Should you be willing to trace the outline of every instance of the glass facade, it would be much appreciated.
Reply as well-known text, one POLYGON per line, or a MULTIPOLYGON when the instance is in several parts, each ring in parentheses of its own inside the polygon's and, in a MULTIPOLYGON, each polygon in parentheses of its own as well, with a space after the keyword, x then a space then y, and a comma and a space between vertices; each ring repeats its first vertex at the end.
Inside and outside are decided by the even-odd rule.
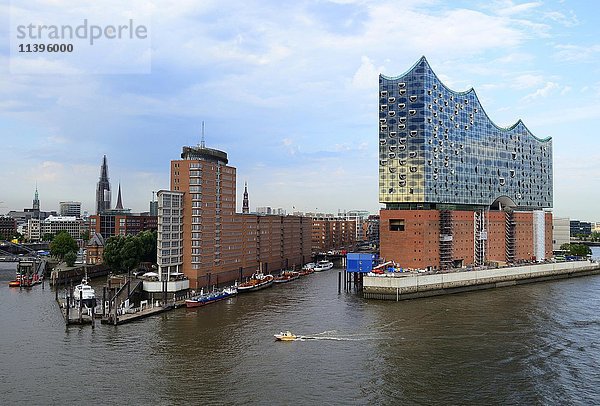
POLYGON ((492 122, 483 109, 473 88, 466 92, 455 92, 443 85, 423 57, 405 74, 393 78, 379 75, 379 200, 390 208, 400 205, 426 204, 431 205, 490 206, 497 201, 523 209, 538 209, 552 207, 553 196, 552 179, 552 142, 550 138, 542 140, 534 137, 521 120, 509 128, 500 128, 492 122))

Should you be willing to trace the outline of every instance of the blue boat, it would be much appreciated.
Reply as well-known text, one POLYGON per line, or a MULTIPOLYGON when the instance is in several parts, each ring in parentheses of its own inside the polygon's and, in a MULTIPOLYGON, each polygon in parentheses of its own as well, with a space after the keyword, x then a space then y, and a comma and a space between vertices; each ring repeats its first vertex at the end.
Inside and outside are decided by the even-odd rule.
POLYGON ((228 287, 221 290, 208 293, 201 292, 201 294, 192 298, 185 300, 186 307, 189 308, 199 307, 208 304, 225 299, 229 297, 235 296, 237 293, 237 287, 228 287))

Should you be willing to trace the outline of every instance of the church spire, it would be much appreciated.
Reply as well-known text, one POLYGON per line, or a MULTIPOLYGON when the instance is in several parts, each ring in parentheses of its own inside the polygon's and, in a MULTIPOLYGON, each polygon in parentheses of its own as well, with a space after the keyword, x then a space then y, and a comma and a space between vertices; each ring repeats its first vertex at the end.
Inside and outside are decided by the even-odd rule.
POLYGON ((32 207, 33 211, 40 211, 40 206, 38 190, 37 186, 37 182, 36 181, 36 186, 34 198, 32 207))
POLYGON ((118 210, 123 210, 122 198, 121 197, 121 192, 120 181, 119 183, 118 190, 118 194, 117 201, 115 209, 118 210))
POLYGON ((99 181, 97 185, 96 198, 96 213, 99 214, 105 211, 110 209, 111 205, 111 201, 110 184, 108 176, 108 168, 106 155, 104 155, 101 168, 99 181))
POLYGON ((243 202, 242 213, 247 214, 249 213, 249 203, 247 187, 247 182, 245 182, 245 187, 243 197, 243 202))

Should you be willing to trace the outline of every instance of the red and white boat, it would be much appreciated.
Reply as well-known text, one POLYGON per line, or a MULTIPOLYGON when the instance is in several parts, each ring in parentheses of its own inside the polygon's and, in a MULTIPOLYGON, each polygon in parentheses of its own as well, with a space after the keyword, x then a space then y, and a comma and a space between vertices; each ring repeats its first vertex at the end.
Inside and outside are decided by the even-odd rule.
POLYGON ((238 293, 250 292, 266 288, 272 285, 274 280, 273 276, 269 274, 265 275, 262 273, 258 272, 253 274, 251 278, 246 282, 239 284, 237 288, 238 293))
POLYGON ((286 283, 294 280, 299 278, 300 277, 300 273, 295 271, 283 271, 280 275, 280 276, 274 278, 274 283, 286 283))

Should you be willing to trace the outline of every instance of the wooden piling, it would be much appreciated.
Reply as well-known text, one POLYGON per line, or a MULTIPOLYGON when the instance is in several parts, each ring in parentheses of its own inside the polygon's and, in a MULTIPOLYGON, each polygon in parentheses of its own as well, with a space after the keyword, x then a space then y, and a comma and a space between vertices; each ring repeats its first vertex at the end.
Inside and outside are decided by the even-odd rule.
POLYGON ((82 313, 83 307, 82 296, 83 292, 81 288, 79 294, 79 323, 82 324, 82 318, 83 320, 82 313))
POLYGON ((339 271, 338 274, 338 294, 342 293, 341 292, 341 280, 342 274, 341 276, 341 271, 339 271))
POLYGON ((113 304, 114 316, 114 320, 113 320, 115 327, 117 324, 117 311, 118 307, 116 301, 116 297, 115 299, 115 303, 113 304))
POLYGON ((66 296, 65 300, 66 312, 66 316, 65 320, 67 325, 69 324, 70 314, 70 291, 67 291, 65 292, 66 296))
POLYGON ((102 315, 103 317, 107 314, 105 312, 106 294, 106 286, 103 286, 102 306, 102 315))

